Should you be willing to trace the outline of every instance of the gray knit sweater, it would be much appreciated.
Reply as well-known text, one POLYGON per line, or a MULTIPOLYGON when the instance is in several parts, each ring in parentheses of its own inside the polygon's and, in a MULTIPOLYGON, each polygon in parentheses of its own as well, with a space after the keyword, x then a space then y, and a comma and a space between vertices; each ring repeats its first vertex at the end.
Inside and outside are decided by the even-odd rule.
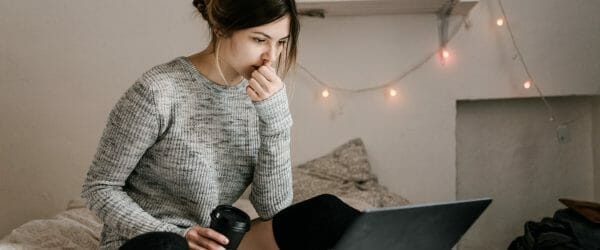
POLYGON ((127 240, 145 232, 166 231, 183 234, 185 229, 197 224, 207 227, 210 221, 210 211, 220 204, 231 204, 237 200, 249 184, 253 182, 250 198, 259 215, 266 220, 292 203, 292 187, 290 153, 289 149, 292 120, 289 112, 285 88, 262 102, 252 102, 245 92, 247 80, 233 87, 219 85, 207 79, 183 56, 170 62, 154 67, 143 75, 120 99, 111 112, 83 187, 82 197, 87 200, 89 208, 97 214, 104 224, 100 245, 101 249, 116 249, 127 240))

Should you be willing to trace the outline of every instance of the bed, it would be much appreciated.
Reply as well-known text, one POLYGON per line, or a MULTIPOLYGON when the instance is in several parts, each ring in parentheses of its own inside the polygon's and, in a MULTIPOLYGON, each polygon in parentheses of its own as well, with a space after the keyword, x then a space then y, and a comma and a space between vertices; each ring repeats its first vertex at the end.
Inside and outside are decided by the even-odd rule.
MULTIPOLYGON (((300 165, 293 167, 294 203, 298 202, 323 193, 330 193, 336 195, 350 205, 360 210, 373 207, 385 207, 403 205, 410 203, 404 197, 390 192, 383 186, 378 183, 376 176, 372 173, 364 145, 361 139, 357 138, 347 142, 325 155, 300 165)), ((74 199, 67 204, 66 209, 52 218, 32 220, 18 227, 0 240, 0 250, 9 249, 97 249, 102 225, 98 218, 89 210, 85 206, 84 200, 74 199)), ((248 198, 246 193, 233 205, 245 211, 253 218, 258 217, 248 198)))

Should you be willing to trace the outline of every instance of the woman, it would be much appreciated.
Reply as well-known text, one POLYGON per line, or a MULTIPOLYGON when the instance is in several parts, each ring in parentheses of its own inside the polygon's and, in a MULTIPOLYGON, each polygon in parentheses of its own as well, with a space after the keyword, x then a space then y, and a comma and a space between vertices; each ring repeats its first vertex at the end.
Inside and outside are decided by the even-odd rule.
POLYGON ((310 249, 331 247, 345 227, 359 213, 332 196, 323 196, 289 207, 292 200, 292 182, 289 144, 292 121, 289 111, 284 84, 277 72, 287 73, 295 62, 299 23, 294 0, 194 0, 193 4, 209 24, 212 40, 205 50, 188 57, 181 57, 150 69, 125 93, 111 112, 96 155, 88 173, 82 193, 88 204, 104 223, 101 239, 101 249, 116 249, 132 238, 152 232, 170 232, 184 237, 190 249, 220 249, 229 242, 226 237, 209 228, 211 210, 221 204, 233 204, 252 182, 250 198, 260 217, 252 226, 241 242, 239 249, 310 249), (315 234, 308 246, 306 230, 317 233, 322 229, 333 230, 334 234, 315 234), (325 216, 330 209, 332 221, 318 217, 307 218, 315 209, 325 216), (323 228, 320 223, 333 224, 336 228, 323 228))

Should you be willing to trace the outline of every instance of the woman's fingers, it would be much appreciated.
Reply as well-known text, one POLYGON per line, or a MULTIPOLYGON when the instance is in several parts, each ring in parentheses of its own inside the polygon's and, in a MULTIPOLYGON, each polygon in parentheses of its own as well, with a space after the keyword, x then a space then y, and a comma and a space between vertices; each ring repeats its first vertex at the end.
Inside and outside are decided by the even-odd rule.
POLYGON ((198 245, 189 241, 188 242, 188 248, 191 250, 206 250, 205 248, 201 247, 198 245))
POLYGON ((258 96, 254 90, 249 86, 246 87, 246 91, 247 95, 252 99, 250 100, 257 102, 255 101, 260 101, 260 97, 258 97, 258 96))
POLYGON ((265 76, 258 71, 257 70, 252 73, 252 77, 254 77, 250 80, 254 79, 260 86, 263 91, 264 92, 269 93, 272 86, 271 82, 267 79, 266 80, 265 76))
POLYGON ((258 93, 254 90, 252 86, 248 85, 246 88, 246 92, 247 94, 251 99, 253 101, 257 102, 261 100, 258 93))
POLYGON ((262 96, 264 96, 268 94, 268 90, 265 90, 263 86, 259 83, 257 79, 253 78, 251 78, 248 83, 251 88, 257 93, 259 97, 262 96))
POLYGON ((227 245, 228 244, 228 240, 225 236, 218 232, 210 228, 201 228, 199 229, 200 235, 213 240, 213 241, 218 242, 223 245, 227 245))
POLYGON ((186 240, 188 241, 188 245, 190 249, 199 250, 221 250, 225 248, 223 246, 228 244, 228 240, 226 237, 210 228, 206 228, 198 226, 194 226, 186 235, 186 240))
POLYGON ((278 91, 283 87, 283 82, 275 72, 270 66, 269 64, 265 64, 256 70, 252 72, 252 77, 249 81, 249 86, 253 91, 256 98, 253 97, 251 92, 247 91, 249 95, 253 101, 261 101, 267 99, 278 91))
POLYGON ((281 80, 272 67, 266 65, 262 65, 264 66, 259 67, 257 71, 259 71, 267 80, 268 78, 270 82, 281 82, 281 80))

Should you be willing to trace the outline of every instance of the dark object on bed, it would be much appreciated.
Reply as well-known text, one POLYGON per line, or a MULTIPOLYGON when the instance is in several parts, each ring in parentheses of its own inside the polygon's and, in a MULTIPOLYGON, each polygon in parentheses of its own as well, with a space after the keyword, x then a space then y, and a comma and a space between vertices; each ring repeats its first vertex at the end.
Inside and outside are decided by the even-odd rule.
POLYGON ((596 223, 600 223, 600 204, 594 202, 586 201, 575 200, 566 198, 560 198, 559 201, 565 205, 581 215, 590 221, 596 223))
POLYGON ((513 250, 546 249, 551 250, 574 249, 600 249, 600 224, 593 223, 572 209, 569 208, 556 211, 553 218, 546 217, 539 222, 529 221, 525 223, 525 230, 524 235, 517 238, 511 243, 508 249, 513 250))

